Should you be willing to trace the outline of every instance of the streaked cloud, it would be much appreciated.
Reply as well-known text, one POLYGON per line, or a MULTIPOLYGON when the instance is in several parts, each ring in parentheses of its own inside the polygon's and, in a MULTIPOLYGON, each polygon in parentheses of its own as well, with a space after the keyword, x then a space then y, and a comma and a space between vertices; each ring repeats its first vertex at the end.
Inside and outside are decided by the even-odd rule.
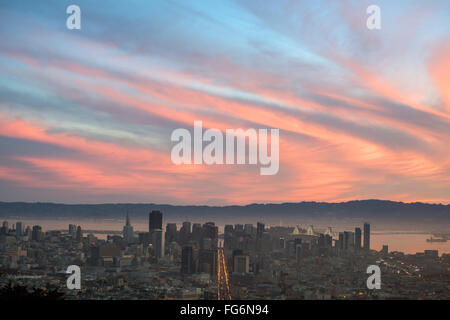
POLYGON ((258 1, 134 1, 128 2, 104 1, 101 6, 80 0, 83 22, 81 31, 70 31, 65 28, 65 9, 69 1, 37 1, 33 6, 1 1, 0 53, 0 188, 3 200, 82 202, 147 202, 185 204, 222 204, 313 200, 330 201, 371 198, 411 201, 450 202, 450 46, 450 4, 445 1, 380 1, 383 17, 383 29, 374 33, 365 28, 365 8, 370 1, 283 1, 262 4, 258 1), (250 166, 175 166, 170 160, 170 134, 176 127, 192 128, 194 120, 202 120, 204 128, 280 128, 280 172, 274 176, 259 176, 257 168, 250 166))

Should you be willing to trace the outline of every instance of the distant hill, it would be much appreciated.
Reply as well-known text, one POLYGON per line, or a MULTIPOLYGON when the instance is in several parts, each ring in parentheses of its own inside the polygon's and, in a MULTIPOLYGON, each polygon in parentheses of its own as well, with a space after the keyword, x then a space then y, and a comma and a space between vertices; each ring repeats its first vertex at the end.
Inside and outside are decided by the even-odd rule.
POLYGON ((253 204, 242 206, 179 206, 156 204, 74 204, 4 202, 0 202, 0 217, 45 218, 93 218, 108 219, 123 218, 128 209, 134 219, 147 218, 150 210, 159 210, 163 212, 165 219, 215 220, 247 218, 272 220, 281 219, 304 218, 359 218, 407 221, 439 221, 450 223, 450 205, 418 203, 408 203, 380 200, 361 200, 337 203, 315 202, 308 202, 273 204, 253 204))

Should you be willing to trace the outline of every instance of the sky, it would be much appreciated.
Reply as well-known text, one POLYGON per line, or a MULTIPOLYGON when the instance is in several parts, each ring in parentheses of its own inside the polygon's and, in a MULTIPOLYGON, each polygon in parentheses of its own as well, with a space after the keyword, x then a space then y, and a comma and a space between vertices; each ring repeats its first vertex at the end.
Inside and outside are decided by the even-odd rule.
POLYGON ((311 201, 337 202, 358 199, 380 199, 411 202, 450 203, 450 1, 373 0, 337 1, 165 0, 95 1, 73 0, 0 1, 0 201, 13 201, 83 203, 128 202, 217 205, 311 201), (195 120, 202 120, 204 129, 275 128, 280 129, 279 170, 276 175, 262 176, 255 165, 175 165, 171 160, 171 133, 178 128, 192 129, 195 120), (74 3, 81 8, 81 30, 68 30, 66 8, 74 3), (374 3, 381 8, 381 30, 368 30, 366 8, 374 3))

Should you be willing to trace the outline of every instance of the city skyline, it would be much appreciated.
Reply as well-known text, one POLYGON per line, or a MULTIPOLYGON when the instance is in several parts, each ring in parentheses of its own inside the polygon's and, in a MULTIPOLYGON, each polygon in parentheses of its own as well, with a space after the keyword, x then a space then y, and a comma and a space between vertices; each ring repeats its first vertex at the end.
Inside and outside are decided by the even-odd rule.
MULTIPOLYGON (((16 222, 15 226, 3 221, 0 232, 0 290, 9 292, 13 300, 15 290, 51 292, 61 299, 77 300, 98 299, 229 300, 263 299, 280 300, 296 300, 439 299, 448 299, 448 268, 450 253, 441 253, 436 249, 429 249, 411 254, 391 250, 387 243, 378 250, 371 248, 371 224, 367 222, 352 229, 337 233, 328 228, 323 232, 317 230, 311 225, 306 229, 267 225, 261 221, 245 224, 226 224, 222 234, 214 221, 202 223, 182 222, 180 229, 175 223, 167 223, 163 231, 164 212, 152 210, 148 214, 148 230, 134 233, 129 212, 123 215, 123 234, 108 235, 106 239, 97 238, 93 233, 83 234, 81 225, 69 224, 67 229, 43 231, 40 225, 24 228, 23 222, 16 222), (78 272, 78 284, 72 283, 73 273, 65 282, 67 264, 78 272), (377 270, 378 284, 369 281, 366 277, 370 270, 377 270)), ((441 235, 441 242, 447 242, 449 233, 441 235)))
POLYGON ((0 201, 79 203, 139 202, 218 205, 312 201, 338 202, 356 199, 386 199, 405 202, 450 203, 450 87, 450 23, 450 3, 446 1, 376 1, 381 9, 382 25, 380 30, 369 30, 366 25, 368 1, 320 1, 304 2, 282 1, 262 5, 256 1, 134 1, 130 4, 108 0, 101 6, 85 0, 75 1, 81 10, 81 30, 68 30, 66 9, 72 1, 49 1, 26 3, 0 1, 1 26, 0 59, 0 201), (279 128, 279 171, 274 176, 260 176, 258 167, 245 165, 175 165, 171 160, 171 132, 178 128, 191 128, 195 120, 202 121, 204 127, 224 131, 228 128, 279 128))

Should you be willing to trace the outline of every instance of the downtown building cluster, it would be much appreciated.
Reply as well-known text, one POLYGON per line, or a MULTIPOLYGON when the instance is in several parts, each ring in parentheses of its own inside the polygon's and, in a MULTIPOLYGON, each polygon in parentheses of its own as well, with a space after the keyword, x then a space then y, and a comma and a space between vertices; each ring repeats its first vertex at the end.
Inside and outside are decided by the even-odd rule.
POLYGON ((215 222, 193 223, 186 221, 179 224, 171 222, 164 225, 163 212, 151 211, 148 216, 148 230, 144 232, 135 231, 129 214, 127 213, 122 233, 110 234, 103 240, 91 233, 84 232, 81 226, 70 224, 67 230, 45 231, 39 226, 25 227, 23 223, 17 222, 11 226, 5 221, 0 229, 0 287, 9 283, 47 290, 56 288, 65 293, 66 299, 295 299, 380 299, 401 298, 424 299, 449 299, 450 277, 450 258, 448 254, 439 255, 435 249, 412 255, 389 251, 386 245, 380 252, 370 248, 370 223, 351 231, 335 232, 330 228, 316 232, 313 226, 305 227, 266 226, 262 223, 225 225, 221 233, 215 222), (382 273, 382 290, 369 290, 366 286, 366 267, 374 264, 380 266, 382 273), (67 275, 65 271, 69 265, 78 265, 81 269, 82 290, 68 290, 66 286, 67 275))

